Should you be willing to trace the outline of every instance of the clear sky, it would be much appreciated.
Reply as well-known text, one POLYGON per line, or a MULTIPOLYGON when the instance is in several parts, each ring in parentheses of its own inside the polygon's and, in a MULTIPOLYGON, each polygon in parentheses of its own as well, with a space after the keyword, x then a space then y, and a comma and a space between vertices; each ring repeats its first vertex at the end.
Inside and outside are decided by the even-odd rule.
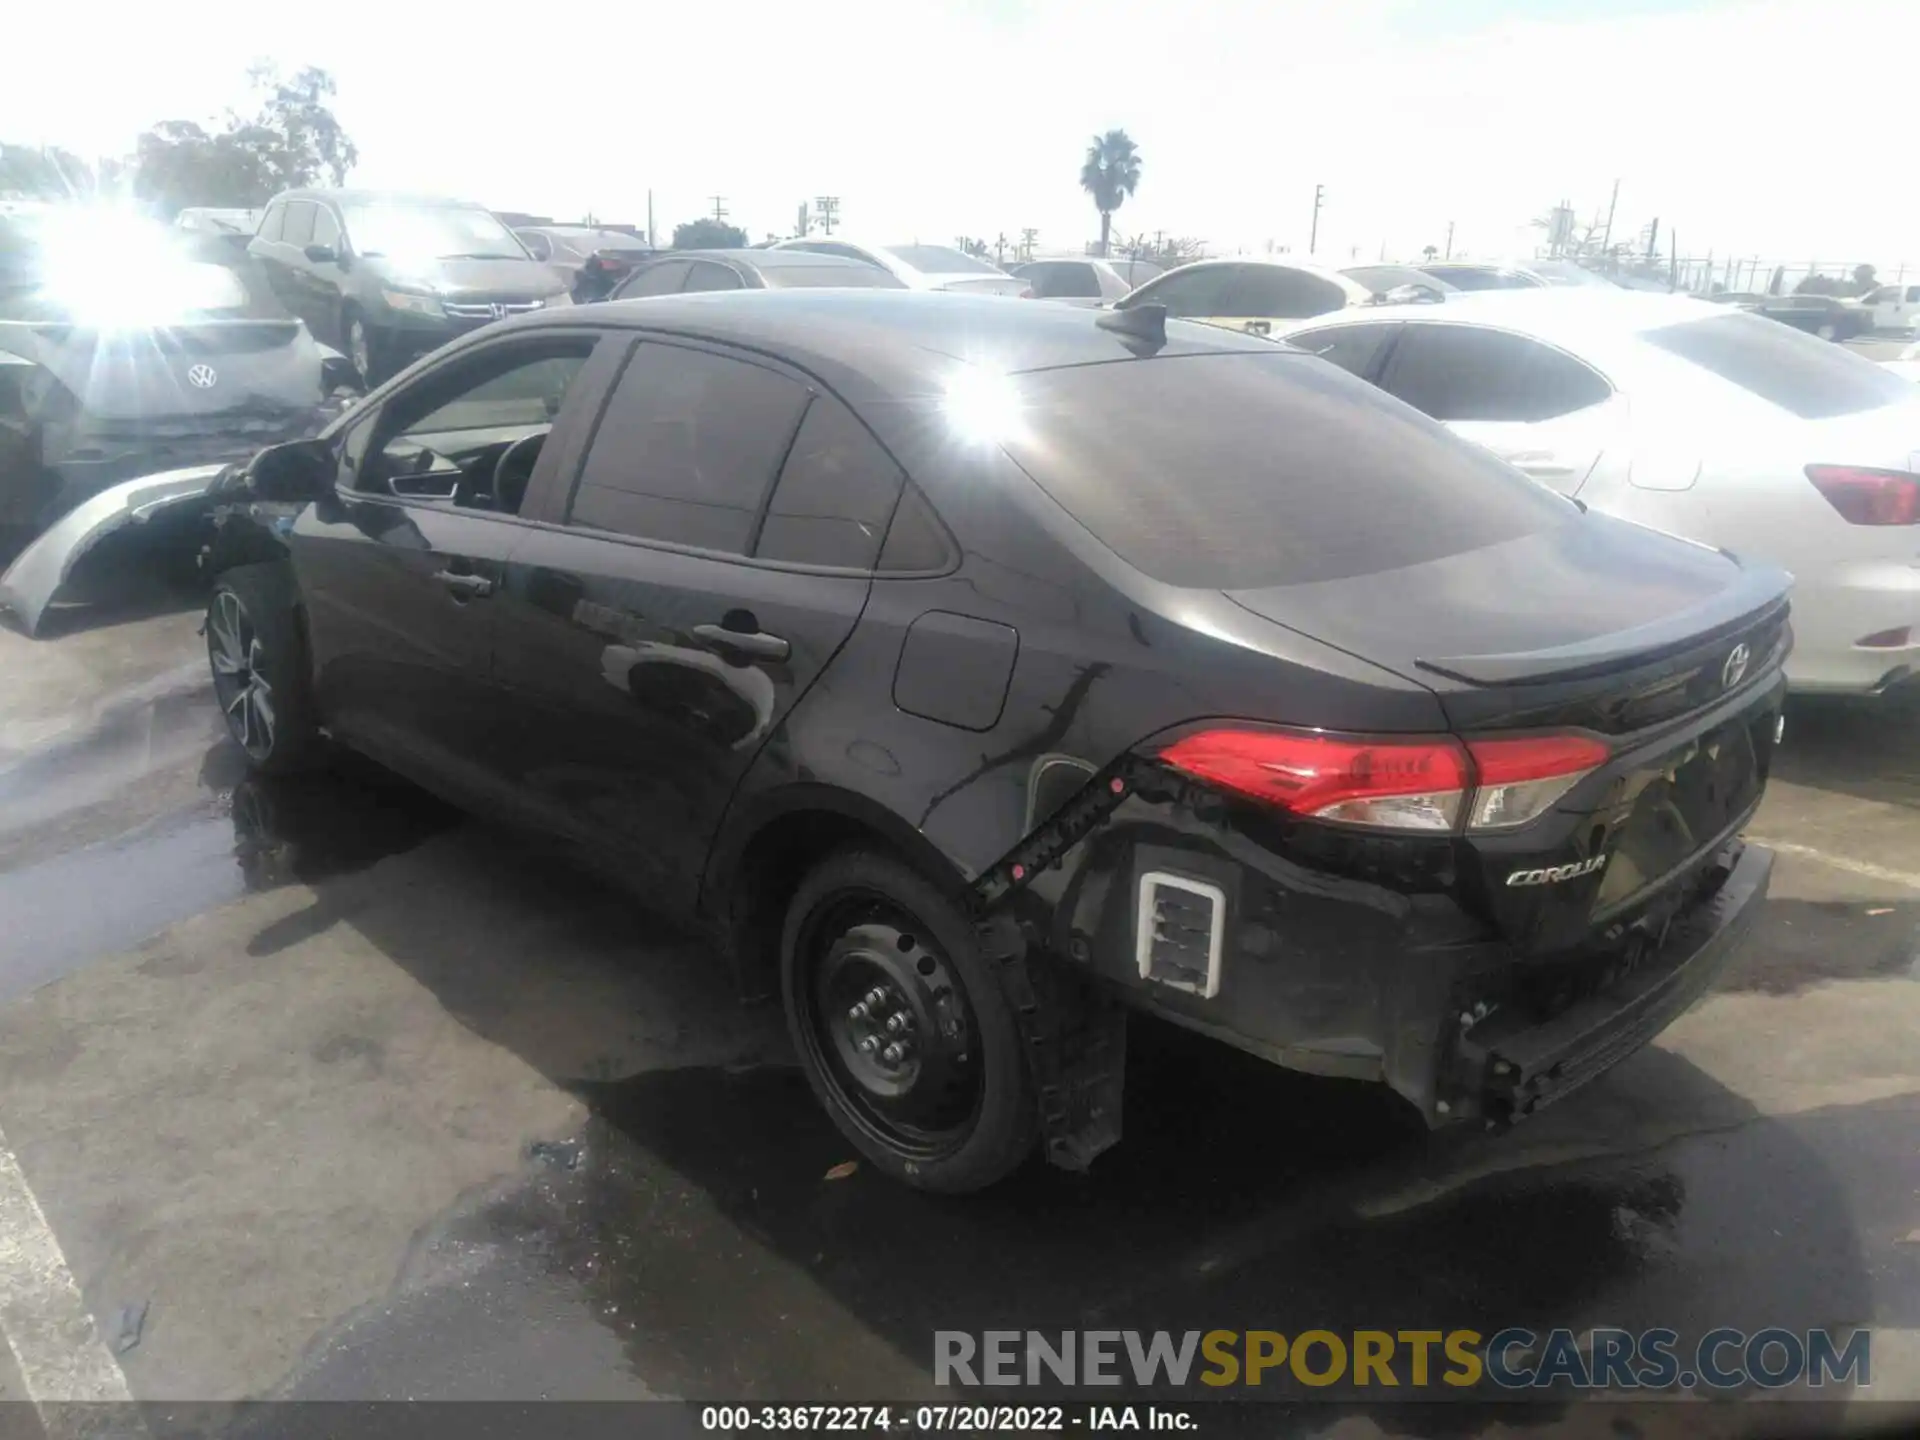
POLYGON ((1526 222, 1563 197, 1590 215, 1622 180, 1616 239, 1658 216, 1685 253, 1920 263, 1920 187, 1910 166, 1920 114, 1920 2, 1908 0, 1194 0, 734 0, 734 4, 409 6, 404 0, 327 0, 324 5, 200 0, 186 6, 15 5, 6 25, 10 58, 0 97, 0 138, 115 153, 157 119, 203 119, 240 100, 249 61, 324 65, 339 80, 338 112, 362 150, 355 183, 458 194, 503 209, 643 221, 650 187, 660 230, 709 209, 715 192, 755 238, 789 229, 802 198, 841 195, 845 232, 884 241, 1039 231, 1042 246, 1076 247, 1097 233, 1097 218, 1075 182, 1089 136, 1125 127, 1145 157, 1142 187, 1117 216, 1120 232, 1163 230, 1205 238, 1215 250, 1305 245, 1314 184, 1326 185, 1320 255, 1410 257, 1455 226, 1455 250, 1496 255, 1533 243, 1526 222))

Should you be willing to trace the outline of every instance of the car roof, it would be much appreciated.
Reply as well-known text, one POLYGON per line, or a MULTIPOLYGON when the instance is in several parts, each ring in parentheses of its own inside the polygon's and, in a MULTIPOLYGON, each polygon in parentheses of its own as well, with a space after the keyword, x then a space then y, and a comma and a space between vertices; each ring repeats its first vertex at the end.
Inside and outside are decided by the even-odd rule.
POLYGON ((1444 306, 1387 306, 1332 313, 1286 324, 1287 333, 1337 324, 1370 323, 1467 323, 1508 330, 1562 343, 1581 336, 1620 336, 1729 313, 1727 307, 1689 296, 1611 288, 1547 287, 1527 290, 1465 292, 1449 296, 1444 306))
POLYGON ((438 208, 473 209, 484 210, 488 208, 477 203, 452 197, 356 188, 300 187, 281 192, 273 196, 269 204, 289 200, 328 200, 338 203, 373 203, 438 208))
POLYGON ((1157 285, 1177 275, 1206 268, 1216 268, 1224 266, 1258 266, 1302 272, 1336 285, 1353 300, 1371 299, 1371 291, 1336 268, 1310 261, 1264 256, 1225 256, 1204 258, 1166 269, 1139 287, 1143 291, 1147 285, 1157 285))
MULTIPOLYGON (((758 350, 811 371, 854 401, 940 393, 959 362, 1006 374, 1123 360, 1140 353, 1138 343, 1095 324, 1104 311, 1025 303, 1010 297, 889 289, 807 289, 803 288, 675 294, 605 302, 586 311, 599 323, 659 331, 758 350)), ((1166 344, 1153 353, 1166 357, 1235 353, 1273 354, 1277 347, 1258 337, 1198 323, 1168 321, 1166 344)), ((514 329, 579 324, 581 310, 538 311, 503 323, 514 329)))
POLYGON ((763 248, 737 248, 727 249, 676 250, 663 252, 656 259, 685 258, 702 258, 728 261, 768 270, 787 268, 843 268, 851 270, 869 270, 874 268, 867 262, 848 257, 793 250, 778 250, 763 248))

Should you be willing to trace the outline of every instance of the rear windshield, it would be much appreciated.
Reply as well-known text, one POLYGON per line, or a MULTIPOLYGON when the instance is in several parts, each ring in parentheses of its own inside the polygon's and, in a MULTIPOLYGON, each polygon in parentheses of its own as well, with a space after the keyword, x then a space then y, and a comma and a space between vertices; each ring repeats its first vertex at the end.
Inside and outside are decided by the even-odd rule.
POLYGON ((1837 344, 1817 338, 1774 320, 1744 312, 1734 312, 1652 330, 1643 335, 1649 343, 1708 371, 1767 402, 1802 418, 1819 419, 1866 411, 1913 398, 1912 383, 1837 344))
POLYGON ((995 266, 951 248, 925 245, 893 245, 885 247, 887 252, 901 262, 924 273, 939 274, 1002 274, 995 266))
POLYGON ((907 288, 892 273, 869 265, 851 263, 842 265, 767 265, 760 272, 766 284, 772 288, 907 288))
POLYGON ((1025 421, 1006 448, 1049 495, 1127 562, 1156 580, 1186 587, 1245 589, 1327 581, 1397 569, 1509 541, 1578 518, 1574 505, 1368 384, 1313 356, 1279 353, 1206 355, 1095 364, 1019 376, 1025 421))

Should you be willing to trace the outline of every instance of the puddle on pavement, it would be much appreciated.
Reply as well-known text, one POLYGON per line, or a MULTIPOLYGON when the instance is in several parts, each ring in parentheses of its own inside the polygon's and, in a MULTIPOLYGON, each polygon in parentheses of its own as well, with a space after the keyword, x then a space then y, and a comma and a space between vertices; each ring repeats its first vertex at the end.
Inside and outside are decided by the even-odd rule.
MULTIPOLYGON (((413 846, 455 822, 455 813, 417 788, 344 756, 336 765, 309 775, 285 779, 242 778, 229 794, 210 794, 205 801, 113 838, 0 873, 0 1001, 14 998, 73 971, 98 956, 124 950, 170 925, 254 891, 288 883, 312 883, 361 868, 413 846)), ((238 754, 226 741, 209 753, 202 780, 239 771, 238 754)))
POLYGON ((1787 995, 1827 981, 1897 978, 1920 979, 1920 903, 1905 900, 1817 901, 1771 897, 1752 940, 1741 948, 1718 982, 1717 989, 1787 995))

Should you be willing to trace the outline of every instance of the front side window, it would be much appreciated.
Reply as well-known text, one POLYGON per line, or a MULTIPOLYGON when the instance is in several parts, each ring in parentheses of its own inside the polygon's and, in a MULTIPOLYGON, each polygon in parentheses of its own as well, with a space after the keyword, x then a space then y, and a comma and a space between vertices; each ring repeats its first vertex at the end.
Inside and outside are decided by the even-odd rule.
POLYGON ((845 406, 827 396, 817 396, 809 406, 772 497, 755 552, 759 559, 867 570, 873 566, 904 479, 888 455, 845 406))
POLYGON ((372 493, 442 499, 471 497, 491 509, 515 511, 531 472, 532 444, 522 449, 514 468, 522 487, 511 497, 493 497, 490 486, 500 457, 517 442, 547 435, 594 346, 592 337, 568 335, 489 350, 421 377, 387 402, 376 426, 360 426, 353 434, 378 434, 369 456, 358 464, 354 487, 372 493))
POLYGON ((337 248, 340 240, 340 229, 330 210, 325 205, 315 205, 313 228, 311 243, 337 248))
POLYGON ((747 554, 756 520, 810 397, 804 385, 762 366, 708 352, 646 342, 633 354, 613 392, 584 461, 568 522, 622 535, 735 554, 747 554))
POLYGON ((283 202, 270 207, 263 218, 257 233, 257 238, 269 241, 278 241, 282 239, 284 223, 287 207, 283 202))
POLYGON ((1477 327, 1443 324, 1406 324, 1380 382, 1383 389, 1439 421, 1540 422, 1600 403, 1611 397, 1611 386, 1593 370, 1572 356, 1525 337, 1477 327))
POLYGON ((311 241, 314 227, 316 207, 312 202, 298 201, 288 204, 282 238, 288 243, 302 247, 311 241))
POLYGON ((1100 287, 1092 266, 1077 262, 1037 262, 1021 268, 1020 277, 1028 282, 1037 298, 1099 298, 1100 287))

